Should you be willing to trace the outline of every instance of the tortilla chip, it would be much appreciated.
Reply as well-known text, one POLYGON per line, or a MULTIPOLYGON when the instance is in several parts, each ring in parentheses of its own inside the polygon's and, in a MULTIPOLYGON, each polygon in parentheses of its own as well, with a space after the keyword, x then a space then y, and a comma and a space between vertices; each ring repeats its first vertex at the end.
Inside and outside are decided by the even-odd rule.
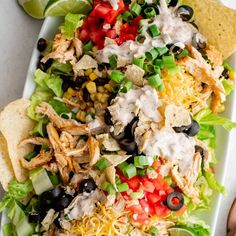
POLYGON ((0 182, 2 185, 4 190, 7 191, 8 185, 11 180, 15 177, 13 169, 10 158, 8 152, 7 143, 4 137, 0 134, 0 174, 1 172, 0 178, 0 182))
POLYGON ((111 167, 107 167, 104 172, 107 180, 113 185, 116 191, 118 191, 116 184, 116 174, 115 167, 113 166, 109 166, 111 167))
POLYGON ((26 116, 26 111, 30 104, 30 100, 21 99, 17 99, 19 100, 14 101, 7 105, 4 109, 0 114, 0 130, 6 140, 8 148, 9 155, 17 181, 26 181, 28 174, 26 170, 21 167, 19 159, 27 155, 32 149, 32 145, 24 145, 24 147, 19 147, 18 145, 22 140, 28 136, 28 132, 33 129, 35 123, 26 116))
POLYGON ((130 157, 133 155, 127 155, 111 154, 106 154, 102 156, 109 161, 113 166, 116 166, 125 161, 130 157))
POLYGON ((86 70, 92 68, 97 68, 98 66, 97 61, 90 56, 88 55, 84 55, 76 64, 74 68, 77 71, 82 70, 86 70))
POLYGON ((183 0, 184 4, 191 6, 194 10, 194 20, 199 28, 200 33, 207 37, 208 43, 214 45, 222 54, 224 59, 228 58, 235 51, 236 47, 236 11, 225 6, 221 4, 214 0, 183 0))

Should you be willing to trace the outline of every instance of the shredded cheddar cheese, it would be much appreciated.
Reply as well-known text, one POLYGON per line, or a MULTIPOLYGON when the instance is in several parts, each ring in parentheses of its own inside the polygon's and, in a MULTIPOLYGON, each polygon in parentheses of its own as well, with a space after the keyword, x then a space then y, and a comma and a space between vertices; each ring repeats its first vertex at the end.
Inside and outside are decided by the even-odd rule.
POLYGON ((164 87, 162 91, 160 92, 159 96, 170 105, 172 103, 178 106, 183 106, 187 109, 190 109, 192 104, 196 103, 197 102, 203 102, 200 95, 201 93, 201 83, 195 80, 192 76, 188 74, 183 72, 179 72, 178 74, 170 75, 164 72, 163 75, 162 82, 163 80, 164 87))
POLYGON ((74 235, 85 236, 118 236, 127 235, 128 228, 127 223, 127 218, 124 214, 123 216, 117 212, 115 211, 110 207, 106 207, 103 205, 98 205, 97 211, 91 216, 85 216, 80 220, 75 220, 71 222, 71 226, 69 230, 65 230, 67 231, 64 233, 76 234, 74 235))

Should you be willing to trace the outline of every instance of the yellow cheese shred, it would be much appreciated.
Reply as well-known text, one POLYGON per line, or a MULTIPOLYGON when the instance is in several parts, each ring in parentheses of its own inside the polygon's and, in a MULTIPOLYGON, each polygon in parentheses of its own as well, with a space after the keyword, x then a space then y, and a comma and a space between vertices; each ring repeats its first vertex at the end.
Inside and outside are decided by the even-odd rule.
POLYGON ((159 93, 159 96, 168 104, 172 103, 178 106, 183 106, 187 109, 191 109, 191 105, 198 102, 203 102, 200 95, 201 95, 201 83, 197 81, 190 75, 182 71, 176 74, 168 74, 164 71, 162 80, 164 85, 164 86, 163 90, 159 93))
POLYGON ((128 231, 127 222, 127 217, 123 215, 124 216, 122 216, 116 212, 110 207, 111 208, 106 207, 103 205, 98 205, 96 212, 94 212, 92 216, 84 216, 82 219, 78 220, 70 221, 71 225, 70 229, 65 231, 65 233, 73 234, 81 236, 119 236, 126 235, 128 234, 124 233, 128 231))

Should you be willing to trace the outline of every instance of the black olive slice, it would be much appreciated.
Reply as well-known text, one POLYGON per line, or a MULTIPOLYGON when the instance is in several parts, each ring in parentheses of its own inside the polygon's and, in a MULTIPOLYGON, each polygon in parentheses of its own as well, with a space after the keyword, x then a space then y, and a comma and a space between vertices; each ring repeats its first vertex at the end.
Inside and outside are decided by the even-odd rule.
POLYGON ((107 125, 113 125, 112 118, 112 117, 109 110, 107 109, 106 108, 104 116, 104 120, 107 125))
POLYGON ((206 154, 206 150, 202 147, 198 145, 195 145, 195 153, 199 152, 203 160, 204 158, 205 160, 206 154))
POLYGON ((122 132, 118 135, 116 135, 112 132, 110 133, 112 137, 116 140, 119 140, 124 139, 125 135, 125 132, 122 132))
POLYGON ((134 139, 134 133, 139 121, 139 118, 138 117, 134 117, 132 121, 126 126, 124 131, 125 133, 125 137, 128 139, 134 139))
POLYGON ((200 128, 200 127, 197 121, 193 120, 192 123, 191 127, 186 131, 183 132, 186 133, 188 136, 193 137, 199 132, 200 128))
POLYGON ((171 0, 168 5, 170 7, 174 7, 178 4, 178 0, 171 0))
POLYGON ((180 6, 179 6, 176 12, 177 16, 181 18, 183 21, 187 21, 191 20, 191 17, 192 19, 194 13, 193 9, 190 6, 184 5, 180 6))
POLYGON ((97 187, 96 183, 95 182, 92 178, 88 178, 90 179, 85 179, 80 182, 79 187, 79 192, 82 193, 90 193, 96 189, 97 187))
POLYGON ((184 203, 184 199, 183 195, 179 192, 174 191, 174 192, 169 193, 167 197, 166 203, 168 208, 173 211, 177 211, 181 209, 183 207, 184 203))
POLYGON ((121 148, 122 149, 128 153, 126 154, 130 154, 137 153, 137 145, 135 141, 127 139, 123 139, 119 141, 119 144, 121 148))

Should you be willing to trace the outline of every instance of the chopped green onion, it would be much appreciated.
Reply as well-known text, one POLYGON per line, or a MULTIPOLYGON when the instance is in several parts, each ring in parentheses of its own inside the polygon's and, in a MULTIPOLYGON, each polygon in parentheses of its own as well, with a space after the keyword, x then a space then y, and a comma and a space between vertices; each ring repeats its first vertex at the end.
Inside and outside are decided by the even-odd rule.
POLYGON ((131 21, 133 18, 132 14, 128 11, 125 11, 122 16, 123 20, 127 22, 131 21))
POLYGON ((57 186, 60 182, 59 177, 55 174, 50 173, 52 172, 47 171, 48 176, 51 182, 54 186, 57 186))
POLYGON ((137 175, 137 171, 135 166, 133 164, 129 164, 129 165, 125 167, 124 172, 125 176, 129 178, 130 179, 135 176, 137 175))
POLYGON ((160 67, 160 69, 163 69, 164 68, 164 64, 162 60, 161 59, 157 59, 152 63, 155 65, 160 67))
POLYGON ((176 64, 174 67, 168 68, 168 73, 171 74, 175 74, 179 72, 179 68, 176 64))
POLYGON ((140 27, 141 26, 148 24, 149 20, 150 19, 142 19, 139 23, 140 27))
POLYGON ((118 185, 122 183, 122 182, 119 177, 120 176, 116 176, 115 182, 117 186, 118 185))
POLYGON ((156 48, 157 51, 159 56, 161 56, 168 52, 170 50, 166 47, 161 47, 163 48, 156 48))
POLYGON ((129 188, 128 184, 126 183, 121 183, 123 184, 118 184, 117 186, 118 192, 126 192, 129 188))
POLYGON ((100 171, 104 171, 109 165, 109 163, 107 159, 103 158, 101 158, 101 159, 97 161, 96 166, 96 168, 100 170, 100 171))
POLYGON ((157 89, 160 90, 163 88, 162 84, 163 84, 160 78, 160 75, 158 74, 154 74, 156 75, 153 75, 149 77, 148 76, 148 81, 151 86, 151 87, 155 88, 159 88, 157 89))
POLYGON ((138 29, 138 33, 141 34, 143 31, 143 27, 141 25, 138 29))
POLYGON ((133 84, 133 82, 129 80, 126 80, 124 84, 121 86, 120 91, 120 92, 125 93, 126 93, 132 88, 133 84))
POLYGON ((141 5, 143 5, 147 2, 144 0, 137 0, 137 3, 141 5))
POLYGON ((152 165, 153 161, 154 160, 147 156, 135 156, 134 159, 134 163, 135 167, 141 167, 148 166, 152 165))
POLYGON ((130 192, 130 197, 133 199, 138 199, 142 198, 143 194, 142 192, 132 192, 131 194, 130 192))
POLYGON ((104 181, 103 183, 102 181, 101 188, 102 190, 106 191, 110 194, 112 195, 116 193, 116 191, 112 184, 106 181, 104 181))
POLYGON ((142 9, 140 5, 136 3, 133 3, 130 10, 133 15, 135 16, 139 16, 141 12, 142 9))
POLYGON ((118 21, 122 20, 122 14, 119 14, 116 19, 118 21))
POLYGON ((152 7, 148 7, 144 10, 144 14, 145 14, 147 18, 151 18, 155 16, 156 16, 156 12, 154 8, 152 7))
POLYGON ((119 163, 118 168, 123 172, 123 174, 126 168, 129 164, 126 162, 124 162, 120 164, 119 163))
POLYGON ((158 236, 159 235, 159 231, 156 227, 152 226, 151 226, 148 232, 148 234, 150 234, 152 236, 158 236))
POLYGON ((169 55, 171 56, 163 56, 162 58, 164 66, 165 67, 169 69, 170 68, 172 68, 176 66, 176 64, 175 59, 173 55, 169 55))
POLYGON ((161 32, 160 31, 158 27, 154 24, 152 26, 151 24, 148 28, 148 32, 151 37, 155 37, 160 35, 161 32))
POLYGON ((141 57, 139 58, 134 58, 133 60, 133 64, 138 66, 139 67, 143 69, 144 65, 145 57, 141 57))
POLYGON ((190 52, 186 49, 185 49, 175 57, 177 57, 177 59, 180 59, 188 55, 189 53, 190 52))
POLYGON ((137 175, 145 176, 146 174, 146 170, 144 169, 137 169, 137 175))
POLYGON ((25 157, 25 158, 27 161, 31 161, 38 153, 34 150, 32 152, 28 153, 25 157))
POLYGON ((143 69, 146 71, 144 72, 151 74, 149 73, 153 73, 153 65, 146 63, 145 63, 143 67, 143 69))
POLYGON ((110 56, 109 56, 108 60, 109 58, 109 63, 112 69, 115 69, 117 66, 117 55, 114 54, 110 56))
POLYGON ((227 61, 224 61, 223 64, 224 68, 225 68, 229 71, 233 71, 234 70, 231 66, 227 61))
POLYGON ((120 83, 124 80, 125 76, 123 73, 118 70, 113 70, 110 76, 111 80, 112 80, 119 84, 120 83))
POLYGON ((86 53, 90 51, 91 51, 91 50, 93 47, 93 45, 91 41, 90 41, 84 45, 83 46, 83 52, 86 53))
POLYGON ((140 43, 144 43, 144 42, 146 38, 144 35, 139 35, 141 34, 137 35, 136 40, 136 41, 140 43))
POLYGON ((158 88, 159 92, 160 91, 164 88, 164 84, 162 83, 160 84, 159 84, 157 88, 158 88))
POLYGON ((159 66, 155 65, 153 65, 153 69, 155 74, 159 74, 161 77, 161 70, 159 66))
POLYGON ((145 55, 147 59, 151 61, 155 60, 158 56, 158 52, 153 48, 151 51, 147 52, 145 52, 145 55))

